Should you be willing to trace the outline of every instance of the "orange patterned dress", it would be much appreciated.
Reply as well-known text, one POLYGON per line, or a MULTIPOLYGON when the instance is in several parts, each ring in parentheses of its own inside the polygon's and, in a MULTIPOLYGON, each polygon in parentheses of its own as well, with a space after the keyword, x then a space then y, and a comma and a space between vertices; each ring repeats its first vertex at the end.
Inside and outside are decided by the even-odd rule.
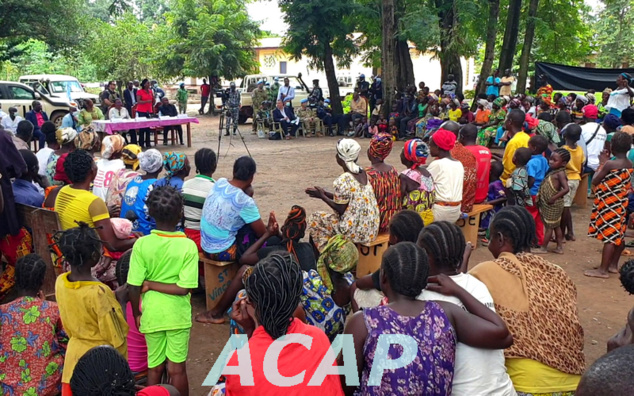
POLYGON ((626 210, 628 203, 627 193, 631 186, 631 177, 634 169, 629 168, 611 170, 596 187, 594 204, 589 227, 588 236, 594 237, 606 243, 621 244, 627 227, 626 214, 626 210))
POLYGON ((366 172, 368 176, 368 180, 373 188, 380 213, 380 222, 379 233, 387 232, 392 218, 401 208, 401 199, 400 195, 401 191, 399 174, 393 166, 388 172, 381 172, 371 168, 366 168, 366 172))

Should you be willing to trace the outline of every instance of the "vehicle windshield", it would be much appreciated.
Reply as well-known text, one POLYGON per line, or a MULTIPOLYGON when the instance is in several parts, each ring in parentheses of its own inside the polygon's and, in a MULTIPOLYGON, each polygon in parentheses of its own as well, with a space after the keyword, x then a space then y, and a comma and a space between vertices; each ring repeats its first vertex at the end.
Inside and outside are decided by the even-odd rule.
POLYGON ((78 81, 51 81, 49 84, 50 90, 54 93, 66 93, 69 87, 71 92, 85 92, 81 86, 78 81))

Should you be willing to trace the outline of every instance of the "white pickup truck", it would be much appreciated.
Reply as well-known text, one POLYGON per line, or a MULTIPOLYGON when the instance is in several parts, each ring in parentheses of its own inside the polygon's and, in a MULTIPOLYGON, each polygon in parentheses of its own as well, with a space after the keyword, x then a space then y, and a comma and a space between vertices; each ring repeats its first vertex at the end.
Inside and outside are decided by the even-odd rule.
MULTIPOLYGON (((284 84, 284 78, 289 78, 289 85, 295 88, 295 98, 293 101, 294 106, 298 107, 301 100, 307 98, 311 90, 304 82, 300 73, 298 76, 286 75, 261 75, 248 75, 244 77, 239 87, 238 88, 241 93, 241 107, 239 115, 239 122, 244 123, 248 118, 252 118, 254 113, 254 109, 252 101, 252 92, 257 86, 257 82, 261 80, 272 85, 275 77, 278 77, 280 86, 284 84)), ((324 97, 328 97, 327 90, 324 90, 323 95, 324 97)))

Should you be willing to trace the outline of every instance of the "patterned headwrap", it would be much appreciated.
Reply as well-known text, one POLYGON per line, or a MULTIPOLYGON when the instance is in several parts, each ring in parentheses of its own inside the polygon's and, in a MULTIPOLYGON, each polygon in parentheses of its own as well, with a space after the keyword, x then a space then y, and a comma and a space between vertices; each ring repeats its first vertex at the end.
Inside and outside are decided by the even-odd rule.
POLYGON ((359 256, 358 250, 354 243, 344 238, 341 234, 337 234, 329 240, 321 252, 317 264, 317 270, 321 277, 323 282, 329 293, 333 291, 333 286, 328 269, 332 270, 339 273, 344 274, 355 268, 358 262, 359 256))
POLYGON ((75 147, 78 149, 82 149, 87 151, 91 151, 97 147, 99 143, 99 138, 98 136, 91 127, 84 127, 82 131, 78 133, 75 139, 75 147))
POLYGON ((167 178, 170 178, 179 171, 183 169, 185 165, 186 156, 184 153, 174 152, 166 152, 163 156, 163 165, 167 174, 167 178))
POLYGON ((596 98, 594 94, 590 93, 586 93, 585 96, 588 99, 589 103, 594 104, 596 100, 596 98))
POLYGON ((135 144, 129 144, 124 147, 122 151, 122 159, 126 165, 131 165, 133 170, 137 170, 139 166, 139 162, 138 155, 142 152, 142 148, 135 144))
POLYGON ((116 134, 117 135, 109 135, 104 138, 102 142, 101 153, 101 157, 105 159, 110 159, 114 155, 122 152, 125 142, 124 138, 120 135, 116 134))
POLYGON ((383 160, 388 157, 392 149, 393 143, 391 135, 386 133, 380 133, 373 136, 370 142, 368 152, 371 157, 376 158, 383 160))
POLYGON ((541 97, 542 101, 546 103, 550 106, 552 107, 553 105, 552 98, 550 94, 545 93, 541 95, 541 97))
POLYGON ((282 238, 286 243, 287 249, 299 262, 299 259, 295 250, 293 242, 297 242, 304 237, 307 225, 306 220, 306 212, 304 208, 297 205, 293 205, 284 223, 281 228, 282 238))
POLYGON ((161 153, 156 149, 150 149, 146 151, 140 153, 136 156, 138 157, 141 170, 147 173, 154 173, 160 170, 163 164, 163 157, 161 153))
POLYGON ((504 98, 500 97, 497 97, 493 102, 493 104, 499 107, 503 107, 505 103, 505 102, 504 98))
POLYGON ((453 149, 455 145, 456 139, 456 135, 452 132, 442 128, 440 128, 433 134, 431 138, 436 145, 442 150, 449 151, 453 149))
POLYGON ((55 131, 56 138, 57 142, 61 145, 65 145, 70 143, 74 141, 77 136, 77 131, 70 127, 66 127, 68 128, 60 128, 55 131))
POLYGON ((352 139, 344 138, 339 140, 336 147, 338 157, 345 162, 345 166, 351 173, 356 174, 360 174, 361 168, 355 163, 358 159, 361 148, 358 142, 352 139))
POLYGON ((426 160, 429 155, 429 149, 427 145, 421 139, 415 138, 417 139, 410 139, 405 143, 403 151, 405 159, 406 159, 414 164, 411 167, 412 170, 424 164, 426 160))

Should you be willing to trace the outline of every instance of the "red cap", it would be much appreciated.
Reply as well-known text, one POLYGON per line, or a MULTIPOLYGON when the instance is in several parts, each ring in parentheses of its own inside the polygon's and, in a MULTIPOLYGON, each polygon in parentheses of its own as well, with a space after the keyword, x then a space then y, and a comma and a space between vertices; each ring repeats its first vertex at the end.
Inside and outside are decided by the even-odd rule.
POLYGON ((584 117, 592 119, 597 119, 598 117, 598 109, 596 105, 588 104, 590 105, 587 105, 582 109, 584 117))

